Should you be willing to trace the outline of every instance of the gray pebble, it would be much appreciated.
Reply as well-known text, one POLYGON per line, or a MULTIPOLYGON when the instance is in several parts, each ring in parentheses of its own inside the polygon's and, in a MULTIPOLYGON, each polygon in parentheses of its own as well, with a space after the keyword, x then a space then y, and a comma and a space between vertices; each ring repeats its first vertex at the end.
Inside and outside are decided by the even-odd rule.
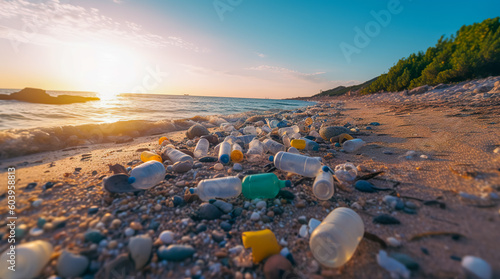
POLYGON ((231 230, 232 226, 231 224, 225 221, 224 221, 222 222, 221 222, 220 226, 225 232, 226 230, 226 232, 231 230))
POLYGON ((162 246, 159 248, 157 253, 159 258, 163 260, 172 261, 181 261, 192 256, 196 251, 191 245, 169 245, 168 247, 164 246, 162 246))

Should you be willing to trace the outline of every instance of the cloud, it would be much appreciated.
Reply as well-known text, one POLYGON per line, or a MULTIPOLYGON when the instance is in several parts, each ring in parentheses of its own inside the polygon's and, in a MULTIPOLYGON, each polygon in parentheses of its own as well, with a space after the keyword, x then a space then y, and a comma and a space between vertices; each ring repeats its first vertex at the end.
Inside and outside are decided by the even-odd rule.
POLYGON ((256 52, 255 52, 256 55, 261 58, 265 58, 268 56, 262 53, 256 52))
POLYGON ((281 67, 272 66, 266 65, 259 65, 261 66, 247 68, 245 69, 250 70, 268 72, 279 74, 290 77, 292 77, 312 82, 322 82, 326 81, 320 76, 326 72, 304 73, 293 70, 281 67))
MULTIPOLYGON (((170 46, 174 46, 197 52, 208 52, 208 49, 199 47, 178 37, 166 37, 146 31, 141 25, 133 22, 119 22, 103 14, 100 10, 93 8, 87 8, 72 4, 62 3, 58 0, 47 0, 35 2, 31 2, 24 0, 0 0, 0 23, 4 31, 0 31, 0 38, 26 43, 42 45, 52 42, 62 43, 99 42, 103 41, 108 42, 130 44, 156 48, 170 46), (4 32, 7 27, 8 32, 4 32)), ((122 0, 113 0, 117 2, 122 0)))
POLYGON ((121 0, 113 0, 113 2, 119 4, 123 3, 123 1, 121 0))

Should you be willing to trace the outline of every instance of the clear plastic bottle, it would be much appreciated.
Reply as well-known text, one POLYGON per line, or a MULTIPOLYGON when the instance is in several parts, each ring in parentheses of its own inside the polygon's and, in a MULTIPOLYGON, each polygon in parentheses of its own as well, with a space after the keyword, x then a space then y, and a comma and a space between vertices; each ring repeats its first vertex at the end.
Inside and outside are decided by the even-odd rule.
POLYGON ((321 200, 327 200, 331 198, 333 196, 334 192, 333 177, 331 173, 330 174, 329 169, 327 166, 323 166, 322 171, 318 172, 318 173, 312 187, 313 192, 316 197, 321 200))
POLYGON ((249 144, 249 149, 248 149, 246 154, 249 161, 254 161, 261 157, 264 152, 264 147, 261 142, 257 139, 255 137, 249 144))
POLYGON ((281 137, 282 136, 286 134, 290 134, 289 135, 300 132, 300 128, 296 125, 290 127, 286 127, 278 129, 278 133, 281 137))
POLYGON ((351 163, 344 163, 346 164, 341 164, 336 166, 334 172, 336 177, 340 180, 344 182, 351 182, 356 178, 357 174, 357 168, 351 163))
POLYGON ((203 180, 199 182, 196 188, 190 188, 190 192, 198 195, 201 200, 206 201, 217 198, 232 198, 236 197, 240 195, 242 190, 242 183, 240 179, 236 176, 227 177, 203 180))
POLYGON ((273 129, 276 128, 279 122, 278 120, 270 120, 266 118, 266 123, 268 124, 269 128, 273 129))
POLYGON ((193 153, 195 157, 195 158, 199 158, 207 156, 209 147, 210 144, 208 140, 204 138, 201 138, 198 142, 193 153))
POLYGON ((129 181, 135 189, 148 189, 154 186, 160 182, 165 178, 166 170, 163 164, 157 161, 149 161, 140 165, 136 167, 130 172, 130 176, 129 181))
POLYGON ((143 151, 145 152, 142 152, 140 157, 142 162, 145 162, 153 160, 160 162, 162 162, 162 157, 157 154, 153 152, 147 151, 143 151))
POLYGON ((305 141, 306 146, 305 147, 306 150, 311 151, 318 151, 319 149, 319 144, 317 142, 310 140, 306 138, 300 138, 300 139, 305 141))
POLYGON ((354 152, 358 150, 363 146, 365 145, 365 142, 361 139, 351 139, 353 140, 348 140, 343 143, 343 149, 347 152, 349 153, 354 152))
POLYGON ((291 146, 291 141, 288 135, 283 135, 282 138, 283 145, 288 148, 289 147, 291 146))
POLYGON ((271 139, 265 139, 263 142, 263 143, 265 150, 273 154, 275 154, 281 151, 285 151, 286 150, 285 146, 271 139))
POLYGON ((257 135, 257 132, 255 127, 253 126, 246 126, 243 130, 243 134, 248 135, 248 134, 253 135, 257 135))
POLYGON ((290 187, 292 183, 288 180, 279 180, 277 176, 273 173, 261 173, 263 174, 248 175, 243 179, 242 184, 242 192, 245 197, 249 199, 254 199, 259 198, 263 199, 274 198, 276 197, 280 189, 284 187, 290 187))
POLYGON ((244 136, 240 136, 236 137, 236 141, 234 142, 238 142, 245 146, 246 145, 248 145, 251 141, 255 139, 256 136, 254 135, 242 135, 244 136))
POLYGON ((230 154, 231 161, 239 163, 237 162, 239 162, 243 160, 244 156, 242 147, 237 143, 234 143, 232 146, 232 150, 230 154))
POLYGON ((364 234, 364 225, 362 220, 356 212, 348 208, 341 207, 332 211, 312 233, 309 242, 310 248, 313 255, 316 260, 327 267, 334 268, 342 266, 351 258, 355 251, 364 234))
POLYGON ((228 142, 225 141, 220 144, 219 149, 218 155, 219 161, 220 162, 223 164, 225 164, 229 163, 230 159, 231 148, 231 144, 228 142))
POLYGON ((274 163, 275 167, 281 170, 298 174, 303 176, 310 177, 315 177, 318 172, 321 168, 321 162, 316 158, 312 158, 307 156, 286 152, 279 151, 274 157, 274 163))
POLYGON ((16 258, 13 260, 15 267, 15 271, 9 270, 8 267, 12 265, 10 262, 12 254, 10 249, 8 249, 1 254, 0 259, 0 278, 5 279, 18 279, 37 278, 46 264, 50 261, 53 250, 53 246, 49 242, 41 240, 37 240, 30 242, 17 245, 13 255, 16 258))
POLYGON ((297 154, 301 154, 298 149, 294 147, 289 147, 287 152, 297 154))
POLYGON ((165 147, 164 152, 165 154, 173 163, 185 161, 188 161, 192 163, 194 161, 192 157, 176 149, 175 148, 172 144, 170 144, 165 147))

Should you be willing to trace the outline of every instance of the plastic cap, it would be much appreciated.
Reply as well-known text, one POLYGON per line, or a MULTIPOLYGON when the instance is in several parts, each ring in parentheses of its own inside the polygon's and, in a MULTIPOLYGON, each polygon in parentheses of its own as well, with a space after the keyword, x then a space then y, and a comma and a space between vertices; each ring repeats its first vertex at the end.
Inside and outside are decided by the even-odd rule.
POLYGON ((219 157, 219 161, 224 164, 230 163, 229 162, 230 158, 228 154, 223 154, 219 157))
POLYGON ((318 151, 319 150, 319 146, 318 145, 314 145, 316 146, 313 146, 312 150, 314 151, 318 151))
POLYGON ((323 166, 322 169, 324 172, 329 172, 330 168, 327 166, 323 166))
POLYGON ((273 160, 274 162, 274 156, 270 155, 272 156, 269 156, 268 160, 272 162, 273 160))
POLYGON ((292 185, 292 184, 290 180, 286 180, 285 183, 285 187, 291 187, 292 185))
POLYGON ((128 179, 128 183, 132 184, 133 183, 137 180, 136 179, 135 177, 129 177, 128 179))

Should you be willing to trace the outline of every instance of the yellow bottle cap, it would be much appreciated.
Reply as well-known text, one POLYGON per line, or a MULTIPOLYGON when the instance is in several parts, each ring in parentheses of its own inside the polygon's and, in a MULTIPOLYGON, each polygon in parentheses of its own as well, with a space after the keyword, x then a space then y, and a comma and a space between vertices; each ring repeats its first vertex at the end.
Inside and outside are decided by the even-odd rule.
POLYGON ((306 147, 306 141, 304 140, 299 139, 295 139, 291 141, 291 146, 296 148, 297 149, 305 149, 306 147))
POLYGON ((253 263, 258 263, 272 255, 280 253, 281 249, 280 245, 279 245, 273 232, 268 229, 264 229, 266 230, 243 232, 242 235, 242 241, 245 248, 252 248, 253 263))
POLYGON ((143 151, 145 152, 142 152, 140 157, 142 162, 145 162, 153 160, 160 162, 162 162, 162 160, 161 156, 160 156, 155 153, 147 151, 143 151))
POLYGON ((230 154, 231 161, 235 162, 239 162, 243 160, 243 156, 244 156, 242 152, 239 150, 233 150, 230 154))
POLYGON ((169 139, 166 137, 161 137, 159 140, 159 142, 160 146, 163 142, 164 141, 169 139))

